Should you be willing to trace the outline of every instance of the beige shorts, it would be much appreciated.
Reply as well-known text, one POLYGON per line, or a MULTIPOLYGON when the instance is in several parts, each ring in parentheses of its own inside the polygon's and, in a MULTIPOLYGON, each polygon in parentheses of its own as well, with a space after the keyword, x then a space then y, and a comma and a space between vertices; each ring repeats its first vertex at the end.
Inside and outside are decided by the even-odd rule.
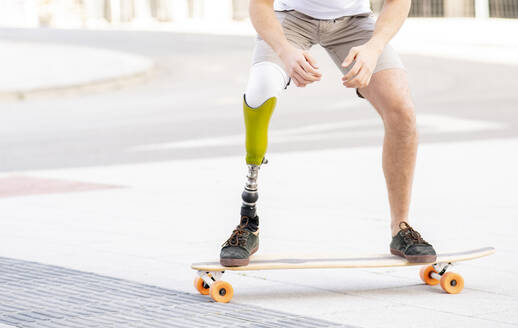
MULTIPOLYGON (((315 44, 321 45, 328 53, 340 70, 345 74, 352 66, 346 68, 340 67, 351 48, 366 43, 371 37, 374 30, 375 22, 372 13, 368 13, 352 16, 345 16, 340 18, 328 20, 322 20, 316 19, 301 13, 294 10, 289 11, 275 12, 276 16, 281 24, 288 41, 295 46, 304 50, 308 50, 315 44)), ((253 56, 253 64, 265 61, 273 62, 284 68, 284 65, 278 56, 270 46, 262 39, 258 35, 253 56)), ((378 60, 374 73, 382 70, 394 68, 404 68, 401 59, 391 46, 387 45, 378 60)))

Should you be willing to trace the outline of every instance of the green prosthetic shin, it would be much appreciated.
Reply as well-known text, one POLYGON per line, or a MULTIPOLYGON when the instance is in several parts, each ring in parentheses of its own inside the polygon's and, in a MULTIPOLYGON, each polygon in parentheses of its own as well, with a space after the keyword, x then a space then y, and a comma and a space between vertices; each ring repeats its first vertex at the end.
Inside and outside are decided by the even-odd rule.
POLYGON ((249 107, 245 99, 243 103, 243 107, 246 133, 246 161, 248 168, 247 178, 244 190, 242 196, 241 216, 246 218, 248 229, 252 231, 257 231, 259 223, 259 218, 256 213, 256 203, 258 199, 257 182, 259 168, 263 162, 266 153, 268 142, 268 130, 269 122, 277 101, 276 97, 272 97, 267 100, 260 106, 256 108, 249 107))
POLYGON ((275 97, 271 97, 260 106, 256 108, 250 108, 244 99, 243 105, 246 134, 246 163, 250 165, 261 165, 262 162, 266 153, 268 141, 268 128, 270 119, 276 104, 277 98, 275 97))

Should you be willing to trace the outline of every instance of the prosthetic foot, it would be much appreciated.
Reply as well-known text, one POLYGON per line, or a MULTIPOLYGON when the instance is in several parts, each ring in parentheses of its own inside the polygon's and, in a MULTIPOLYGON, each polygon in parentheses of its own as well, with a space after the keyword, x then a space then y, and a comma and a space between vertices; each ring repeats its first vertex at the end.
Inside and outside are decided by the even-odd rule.
POLYGON ((249 107, 245 99, 243 104, 246 133, 246 161, 248 168, 248 172, 244 190, 242 194, 241 219, 240 223, 232 233, 230 237, 222 246, 220 257, 220 263, 224 266, 243 266, 248 265, 250 256, 258 250, 259 242, 259 218, 256 213, 256 203, 258 199, 257 183, 258 173, 261 165, 267 162, 265 158, 268 143, 267 134, 270 119, 276 104, 276 98, 272 97, 256 108, 249 107))

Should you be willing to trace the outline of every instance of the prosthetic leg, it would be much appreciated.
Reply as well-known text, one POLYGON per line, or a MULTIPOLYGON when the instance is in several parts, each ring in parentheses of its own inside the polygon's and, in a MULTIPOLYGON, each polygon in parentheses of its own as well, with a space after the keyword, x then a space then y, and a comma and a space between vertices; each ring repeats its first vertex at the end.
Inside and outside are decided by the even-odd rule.
POLYGON ((246 162, 248 169, 244 191, 242 192, 241 221, 230 237, 222 246, 220 257, 220 263, 224 266, 243 266, 248 264, 250 255, 257 251, 259 244, 258 228, 259 224, 259 218, 256 212, 256 203, 258 199, 257 180, 260 166, 267 162, 265 158, 268 141, 268 128, 271 116, 275 107, 278 93, 287 86, 289 80, 287 74, 276 64, 269 62, 263 62, 254 65, 251 70, 250 79, 243 100, 243 109, 246 132, 246 162))
POLYGON ((255 206, 258 199, 257 182, 258 173, 261 165, 267 163, 265 156, 267 148, 268 139, 267 134, 270 119, 276 104, 277 99, 273 97, 264 102, 261 106, 254 108, 249 107, 245 98, 243 104, 244 115, 246 131, 246 161, 248 168, 248 172, 244 190, 242 196, 241 216, 249 218, 248 223, 254 231, 258 229, 258 220, 255 206))
POLYGON ((242 198, 241 217, 248 217, 248 224, 253 231, 256 231, 258 227, 258 219, 255 206, 258 199, 257 184, 258 173, 261 165, 268 163, 265 157, 268 141, 268 129, 271 116, 276 105, 278 94, 289 85, 289 77, 279 65, 271 62, 262 62, 256 64, 251 68, 249 82, 244 96, 243 109, 246 132, 246 161, 248 168, 248 172, 242 198))

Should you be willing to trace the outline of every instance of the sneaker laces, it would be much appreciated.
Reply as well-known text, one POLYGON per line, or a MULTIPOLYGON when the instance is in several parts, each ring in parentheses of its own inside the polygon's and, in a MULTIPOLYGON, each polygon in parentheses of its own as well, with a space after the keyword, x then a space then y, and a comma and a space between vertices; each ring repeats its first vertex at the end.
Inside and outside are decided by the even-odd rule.
POLYGON ((401 228, 401 235, 406 243, 410 245, 417 244, 428 244, 422 237, 419 232, 415 231, 408 223, 403 221, 399 225, 400 230, 401 228))
POLYGON ((246 230, 246 228, 248 224, 249 218, 245 216, 243 216, 239 225, 233 231, 231 235, 227 241, 222 245, 222 247, 227 246, 240 246, 244 247, 246 244, 247 238, 250 233, 250 231, 246 230))

